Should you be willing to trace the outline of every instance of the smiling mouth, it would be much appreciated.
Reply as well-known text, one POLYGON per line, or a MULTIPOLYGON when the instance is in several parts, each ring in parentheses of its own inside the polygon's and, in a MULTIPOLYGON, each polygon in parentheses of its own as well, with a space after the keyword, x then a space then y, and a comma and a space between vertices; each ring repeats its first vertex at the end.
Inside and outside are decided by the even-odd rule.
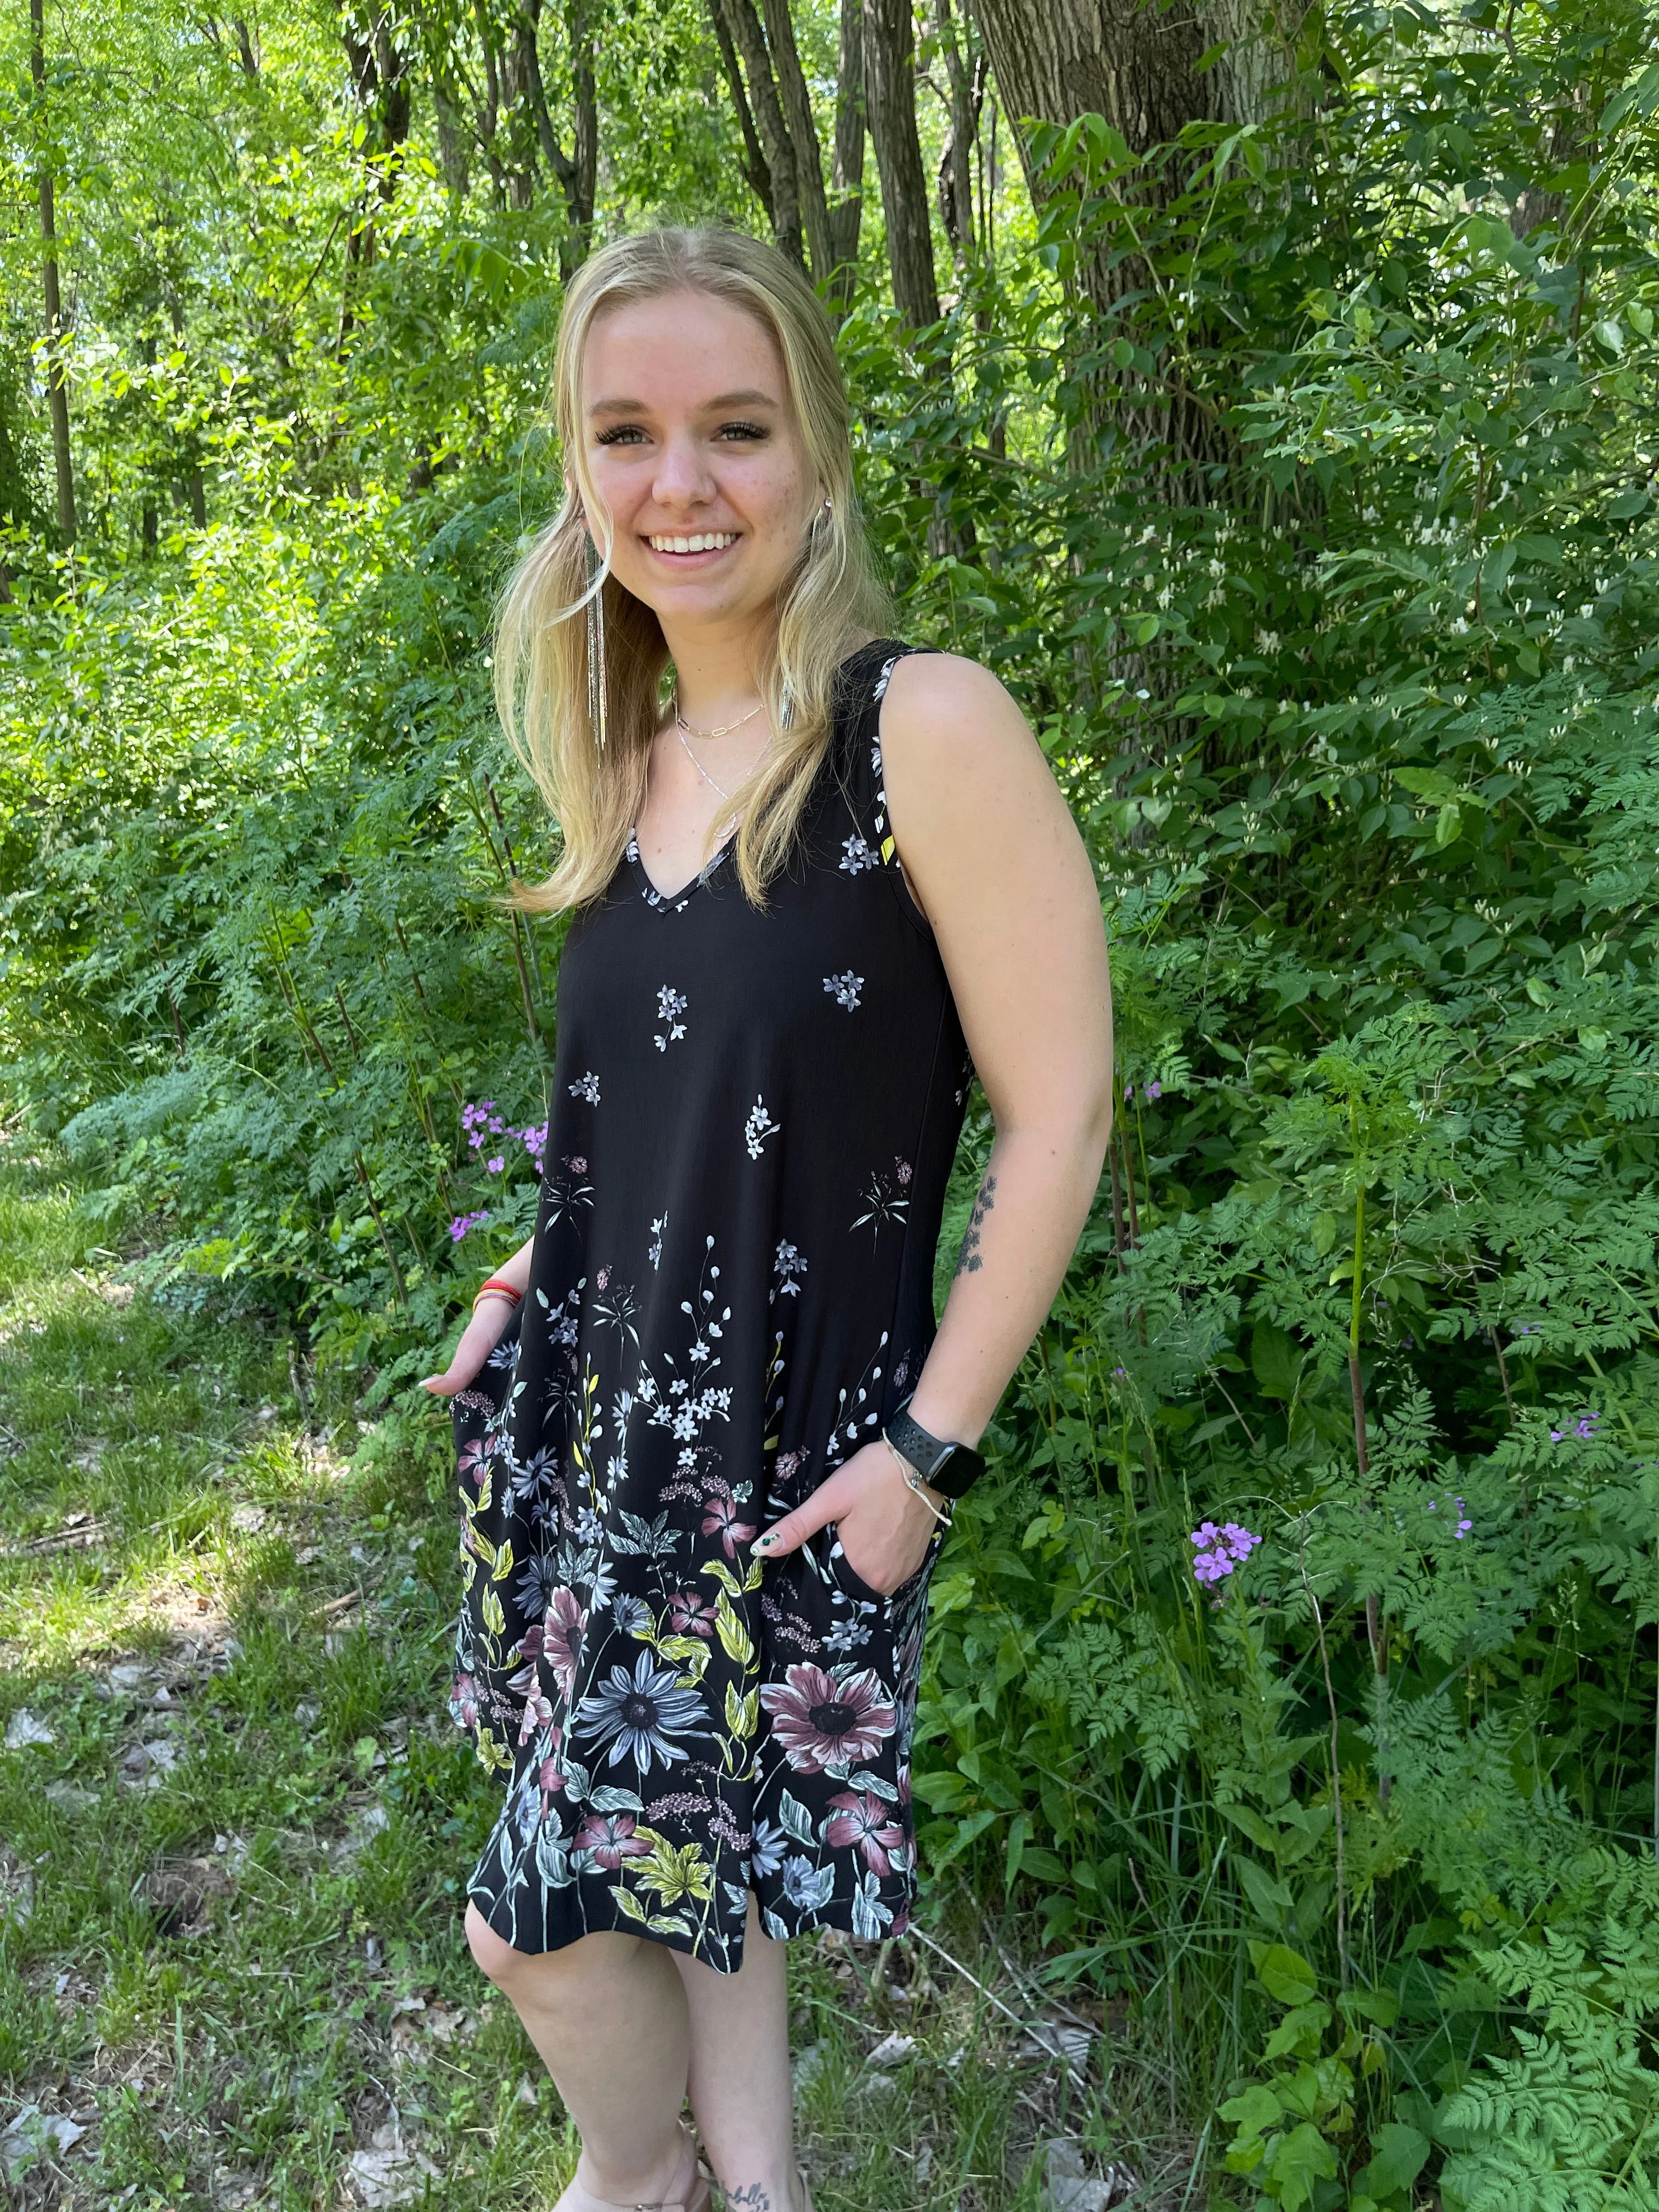
POLYGON ((654 552, 672 556, 684 556, 720 550, 737 542, 738 533, 732 532, 710 532, 689 535, 648 534, 646 541, 654 552))

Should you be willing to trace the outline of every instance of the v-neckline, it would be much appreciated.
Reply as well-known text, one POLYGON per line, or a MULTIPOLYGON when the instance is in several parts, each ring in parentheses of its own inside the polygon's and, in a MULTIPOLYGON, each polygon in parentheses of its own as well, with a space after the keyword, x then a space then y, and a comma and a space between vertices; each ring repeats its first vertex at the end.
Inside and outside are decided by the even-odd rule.
POLYGON ((730 854, 738 834, 736 826, 703 867, 673 893, 664 893, 650 875, 643 861, 636 825, 630 830, 625 857, 638 872, 649 903, 659 908, 680 909, 711 878, 730 854))

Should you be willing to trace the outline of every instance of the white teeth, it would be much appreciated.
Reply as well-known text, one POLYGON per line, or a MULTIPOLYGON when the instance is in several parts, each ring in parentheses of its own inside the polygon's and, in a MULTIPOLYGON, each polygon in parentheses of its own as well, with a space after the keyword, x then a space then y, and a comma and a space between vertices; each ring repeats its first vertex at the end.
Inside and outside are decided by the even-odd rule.
POLYGON ((649 536, 647 542, 657 551, 678 554, 686 554, 720 549, 734 542, 737 532, 709 532, 684 537, 649 536))

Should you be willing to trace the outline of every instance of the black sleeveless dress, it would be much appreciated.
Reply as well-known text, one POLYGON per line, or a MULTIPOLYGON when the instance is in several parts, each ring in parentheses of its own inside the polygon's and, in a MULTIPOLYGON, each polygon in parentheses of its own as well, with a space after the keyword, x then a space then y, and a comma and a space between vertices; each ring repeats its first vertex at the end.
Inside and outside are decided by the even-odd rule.
POLYGON ((488 1765, 510 1774, 503 1810, 468 1886, 489 1926, 519 1950, 540 1953, 600 1929, 651 1936, 727 1972, 738 1970, 750 1892, 777 1938, 826 1924, 867 1939, 902 1931, 916 1882, 908 1764, 933 1542, 921 1571, 890 1596, 861 1582, 829 1529, 775 1564, 752 1555, 753 1537, 870 1440, 914 1387, 932 1338, 934 1250, 970 1073, 963 1034, 934 938, 904 888, 884 818, 879 705, 901 646, 878 641, 843 664, 833 744, 805 816, 799 853, 760 912, 744 898, 726 854, 672 898, 653 890, 633 842, 606 893, 573 923, 561 962, 554 1100, 528 1294, 477 1383, 455 1399, 465 1584, 452 1709, 488 1765))

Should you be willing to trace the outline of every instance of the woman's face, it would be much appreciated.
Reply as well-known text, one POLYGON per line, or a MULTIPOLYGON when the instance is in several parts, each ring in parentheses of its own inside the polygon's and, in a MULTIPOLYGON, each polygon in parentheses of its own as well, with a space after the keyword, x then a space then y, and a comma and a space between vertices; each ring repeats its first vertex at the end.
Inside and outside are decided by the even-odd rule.
POLYGON ((592 483, 612 519, 612 568, 619 581, 657 613, 672 643, 675 633, 748 627, 769 617, 821 499, 789 401, 781 360, 771 335, 750 313, 702 293, 680 291, 613 309, 596 319, 586 338, 582 379, 586 459, 592 483))

